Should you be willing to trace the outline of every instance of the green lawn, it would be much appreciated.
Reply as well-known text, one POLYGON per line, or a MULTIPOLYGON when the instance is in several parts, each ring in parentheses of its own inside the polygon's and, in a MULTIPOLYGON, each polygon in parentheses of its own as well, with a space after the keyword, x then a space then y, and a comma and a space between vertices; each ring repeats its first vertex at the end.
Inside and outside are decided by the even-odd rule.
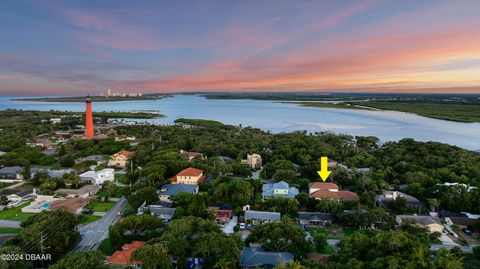
POLYGON ((101 216, 87 215, 80 215, 79 218, 79 223, 82 224, 89 223, 95 221, 96 221, 102 218, 101 216))
POLYGON ((22 228, 8 228, 0 227, 0 234, 16 234, 20 233, 21 229, 22 228))
POLYGON ((7 187, 13 185, 13 183, 6 183, 0 182, 0 189, 6 188, 7 187))
POLYGON ((31 183, 26 183, 22 185, 19 187, 25 189, 39 188, 39 186, 34 185, 31 183))
POLYGON ((25 213, 21 212, 21 209, 26 206, 30 204, 30 202, 27 202, 20 206, 13 208, 0 211, 0 219, 6 220, 10 220, 21 221, 25 220, 29 217, 35 214, 33 213, 25 213))
POLYGON ((110 256, 115 250, 115 249, 111 242, 109 238, 105 238, 100 244, 98 250, 99 250, 106 256, 110 256))
POLYGON ((91 200, 87 206, 86 207, 96 212, 106 212, 111 208, 112 208, 115 203, 114 201, 107 201, 107 202, 96 200, 91 200))
POLYGON ((344 228, 337 226, 331 226, 327 227, 321 227, 314 229, 318 232, 325 234, 327 239, 337 239, 348 238, 357 230, 349 228, 344 228))
POLYGON ((325 254, 332 254, 336 251, 329 245, 328 245, 324 247, 322 251, 320 251, 320 253, 325 254))

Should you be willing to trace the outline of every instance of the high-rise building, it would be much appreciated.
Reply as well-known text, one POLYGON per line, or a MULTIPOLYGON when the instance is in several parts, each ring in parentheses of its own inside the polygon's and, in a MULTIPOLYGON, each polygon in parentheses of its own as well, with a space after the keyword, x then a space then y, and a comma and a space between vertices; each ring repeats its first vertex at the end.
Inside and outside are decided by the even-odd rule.
POLYGON ((92 102, 90 96, 87 96, 86 101, 86 112, 85 117, 86 115, 85 134, 85 138, 90 139, 94 137, 93 114, 92 116, 92 102))

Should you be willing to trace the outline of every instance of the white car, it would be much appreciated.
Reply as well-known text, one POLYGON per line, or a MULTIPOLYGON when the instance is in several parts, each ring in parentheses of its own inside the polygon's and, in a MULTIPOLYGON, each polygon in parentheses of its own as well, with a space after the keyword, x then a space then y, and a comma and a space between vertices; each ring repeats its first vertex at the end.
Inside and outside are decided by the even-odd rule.
POLYGON ((240 230, 244 230, 245 228, 245 223, 240 223, 240 227, 239 225, 240 230))

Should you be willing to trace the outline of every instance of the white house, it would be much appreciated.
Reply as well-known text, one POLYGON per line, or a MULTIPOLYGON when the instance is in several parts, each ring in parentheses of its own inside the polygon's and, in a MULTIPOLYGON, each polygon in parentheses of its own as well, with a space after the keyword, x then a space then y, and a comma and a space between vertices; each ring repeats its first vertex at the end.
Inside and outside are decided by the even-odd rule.
POLYGON ((57 124, 61 122, 63 120, 60 118, 52 118, 49 120, 51 124, 57 124))
POLYGON ((106 181, 114 181, 114 169, 108 168, 107 168, 100 171, 89 171, 84 173, 80 175, 80 180, 82 181, 86 181, 92 184, 99 185, 103 184, 105 180, 106 181))

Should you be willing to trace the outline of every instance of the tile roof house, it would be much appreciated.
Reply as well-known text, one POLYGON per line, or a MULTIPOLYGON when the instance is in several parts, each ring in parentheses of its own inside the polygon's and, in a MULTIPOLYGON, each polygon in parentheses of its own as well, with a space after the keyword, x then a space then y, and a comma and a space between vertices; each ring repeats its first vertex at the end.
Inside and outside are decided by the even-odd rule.
POLYGON ((130 259, 132 254, 138 249, 144 246, 146 242, 142 241, 133 241, 129 244, 124 244, 121 249, 123 250, 120 250, 116 251, 107 259, 107 263, 111 266, 117 268, 128 268, 126 267, 138 268, 141 266, 141 262, 137 261, 133 261, 133 263, 130 259))
POLYGON ((390 191, 384 190, 381 194, 376 196, 375 199, 375 203, 377 206, 384 207, 393 202, 399 198, 401 198, 405 199, 406 205, 406 206, 411 207, 423 207, 424 204, 421 201, 414 197, 410 195, 397 191, 390 191))
POLYGON ((299 223, 303 225, 318 226, 322 226, 330 224, 333 220, 333 216, 329 213, 315 212, 298 212, 298 219, 299 223))
POLYGON ((399 226, 407 222, 412 222, 422 227, 424 227, 428 229, 431 233, 436 232, 443 232, 444 228, 444 227, 440 219, 435 217, 428 216, 408 215, 397 215, 396 218, 396 222, 399 226))
POLYGON ((338 186, 336 184, 328 182, 310 182, 309 185, 309 197, 319 200, 324 199, 330 199, 336 201, 358 201, 359 199, 358 194, 348 191, 339 190, 338 186))
POLYGON ((210 211, 214 211, 216 215, 215 216, 215 223, 220 225, 224 225, 229 223, 233 215, 233 214, 232 210, 228 209, 222 209, 218 207, 209 206, 208 209, 210 211))
POLYGON ((462 228, 473 229, 476 224, 479 220, 477 219, 465 217, 452 217, 454 216, 445 218, 445 222, 450 225, 454 225, 453 224, 460 226, 462 228))
POLYGON ((170 178, 172 184, 199 184, 199 183, 204 181, 206 177, 203 174, 203 170, 195 168, 190 167, 181 171, 176 175, 170 178))
POLYGON ((198 185, 188 184, 165 184, 157 193, 159 196, 159 200, 163 202, 172 202, 170 198, 171 197, 183 192, 191 194, 195 194, 198 193, 198 185))
POLYGON ((64 188, 56 190, 55 193, 56 194, 62 195, 67 197, 68 198, 77 198, 75 197, 86 198, 95 195, 100 189, 101 188, 97 185, 85 185, 77 189, 68 189, 64 188))
POLYGON ((280 221, 281 215, 281 214, 277 212, 261 211, 247 210, 249 211, 245 211, 245 215, 244 216, 246 221, 250 221, 253 224, 262 224, 271 222, 280 221))
POLYGON ((323 263, 328 263, 328 262, 330 259, 330 255, 326 254, 316 253, 308 253, 307 255, 307 259, 310 261, 318 262, 323 263))
POLYGON ((85 206, 88 204, 88 200, 84 198, 69 198, 71 199, 61 200, 55 200, 50 203, 50 208, 51 210, 62 209, 71 213, 76 214, 80 214, 85 206))
POLYGON ((108 163, 108 166, 121 167, 126 167, 129 159, 133 158, 135 156, 135 152, 128 151, 126 150, 122 150, 112 155, 108 163))
POLYGON ((262 267, 263 268, 272 268, 280 264, 286 264, 292 261, 294 261, 294 257, 292 253, 286 252, 268 252, 261 248, 257 247, 244 247, 241 254, 240 261, 240 267, 245 269, 262 267))
POLYGON ((290 187, 288 183, 284 181, 279 181, 281 182, 273 183, 269 183, 263 184, 262 189, 262 198, 265 199, 275 197, 288 198, 292 199, 296 197, 295 196, 299 194, 299 190, 298 189, 294 187, 290 187))

